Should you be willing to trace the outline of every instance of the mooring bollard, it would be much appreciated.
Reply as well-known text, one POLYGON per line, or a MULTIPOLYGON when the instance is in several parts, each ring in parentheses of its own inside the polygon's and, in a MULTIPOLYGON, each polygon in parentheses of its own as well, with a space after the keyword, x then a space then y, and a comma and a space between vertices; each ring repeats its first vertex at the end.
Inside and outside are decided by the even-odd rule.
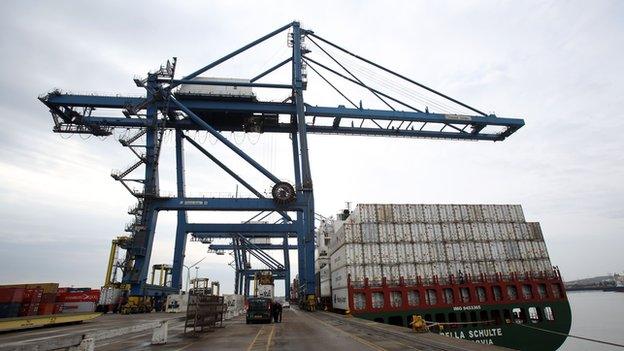
POLYGON ((153 345, 157 345, 166 344, 167 340, 168 328, 168 321, 162 321, 159 325, 155 327, 153 331, 151 344, 153 345))

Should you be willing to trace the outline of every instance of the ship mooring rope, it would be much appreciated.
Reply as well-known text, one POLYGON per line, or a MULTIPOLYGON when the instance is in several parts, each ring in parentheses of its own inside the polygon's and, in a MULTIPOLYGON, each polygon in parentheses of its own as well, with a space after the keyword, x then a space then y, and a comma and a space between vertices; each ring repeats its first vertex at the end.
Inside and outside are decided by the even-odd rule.
POLYGON ((516 325, 525 327, 545 332, 563 336, 570 337, 597 343, 604 344, 612 346, 620 347, 624 348, 624 344, 620 344, 606 341, 588 338, 564 333, 555 331, 527 325, 522 324, 514 323, 516 325))

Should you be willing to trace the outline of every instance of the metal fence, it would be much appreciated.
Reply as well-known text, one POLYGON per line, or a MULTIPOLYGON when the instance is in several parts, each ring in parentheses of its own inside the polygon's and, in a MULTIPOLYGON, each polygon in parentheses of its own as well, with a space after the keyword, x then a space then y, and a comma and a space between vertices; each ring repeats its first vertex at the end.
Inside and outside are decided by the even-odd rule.
POLYGON ((193 332, 204 331, 205 328, 223 327, 223 317, 226 307, 222 296, 196 294, 192 292, 189 295, 184 332, 185 334, 188 329, 192 329, 193 332))

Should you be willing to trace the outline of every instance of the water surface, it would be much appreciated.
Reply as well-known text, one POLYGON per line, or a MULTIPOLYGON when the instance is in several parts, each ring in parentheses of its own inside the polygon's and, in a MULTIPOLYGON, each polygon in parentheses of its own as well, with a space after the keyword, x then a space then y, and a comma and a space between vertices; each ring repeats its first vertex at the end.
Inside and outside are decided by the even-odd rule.
MULTIPOLYGON (((568 292, 568 298, 571 306, 572 316, 572 325, 570 334, 622 344, 624 344, 624 293, 620 292, 568 292)), ((612 346, 599 344, 582 340, 572 338, 568 338, 559 350, 564 351, 583 351, 587 350, 598 351, 624 350, 624 348, 619 348, 612 346)))

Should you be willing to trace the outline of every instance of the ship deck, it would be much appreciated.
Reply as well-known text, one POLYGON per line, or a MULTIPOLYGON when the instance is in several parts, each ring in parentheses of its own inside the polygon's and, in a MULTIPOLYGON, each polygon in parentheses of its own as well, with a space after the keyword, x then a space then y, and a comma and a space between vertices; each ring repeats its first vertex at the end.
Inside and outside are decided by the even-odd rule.
POLYGON ((96 350, 118 350, 122 349, 143 350, 157 349, 170 351, 217 350, 376 350, 436 350, 440 351, 509 350, 503 348, 479 344, 430 333, 415 333, 406 328, 383 324, 325 312, 307 313, 294 308, 284 310, 283 323, 271 324, 246 324, 242 315, 224 323, 225 327, 212 330, 194 336, 183 333, 184 325, 182 314, 171 314, 157 313, 127 316, 119 315, 105 315, 94 320, 77 325, 61 326, 0 334, 0 351, 33 349, 35 345, 44 342, 47 349, 64 338, 70 338, 97 331, 121 329, 165 319, 169 321, 167 345, 150 345, 152 330, 133 333, 105 340, 96 341, 96 350))

